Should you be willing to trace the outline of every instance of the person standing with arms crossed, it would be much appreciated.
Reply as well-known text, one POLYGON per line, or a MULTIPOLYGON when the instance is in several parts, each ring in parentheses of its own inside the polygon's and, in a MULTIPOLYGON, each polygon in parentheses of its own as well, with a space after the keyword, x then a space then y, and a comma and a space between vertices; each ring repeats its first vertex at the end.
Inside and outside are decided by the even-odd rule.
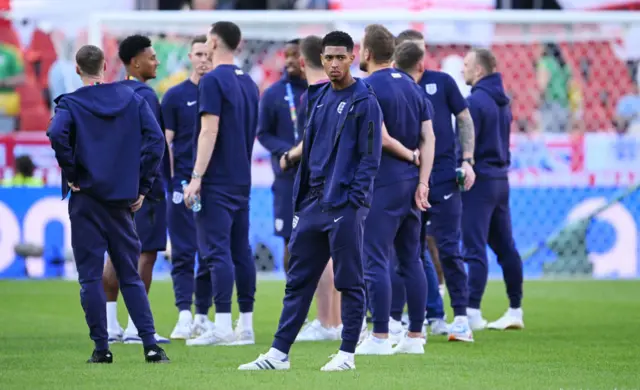
POLYGON ((340 350, 320 370, 325 371, 355 370, 354 354, 365 313, 365 296, 362 246, 365 220, 372 200, 374 178, 380 164, 382 113, 373 90, 365 83, 352 77, 350 67, 354 59, 354 42, 348 34, 340 31, 332 31, 323 38, 322 62, 330 83, 313 85, 309 89, 308 119, 304 137, 303 152, 294 187, 294 206, 293 231, 290 244, 291 257, 280 321, 271 349, 253 361, 239 366, 238 370, 286 370, 290 368, 289 351, 307 316, 316 287, 330 257, 333 259, 336 289, 341 292, 341 310, 343 326, 340 350))
MULTIPOLYGON (((318 317, 305 325, 296 337, 296 341, 312 341, 339 340, 342 328, 340 309, 340 293, 335 289, 334 282, 333 263, 330 259, 318 283, 315 295, 318 317)), ((322 64, 322 38, 315 36, 308 36, 300 42, 300 61, 309 85, 322 84, 329 82, 322 64)), ((302 155, 303 143, 301 140, 295 147, 284 153, 280 160, 280 169, 296 172, 297 165, 302 155)), ((308 93, 305 91, 301 96, 298 113, 298 128, 304 131, 307 120, 308 93)))
POLYGON ((164 96, 161 104, 167 142, 171 147, 169 151, 169 159, 171 163, 171 177, 168 184, 172 192, 171 202, 167 202, 167 216, 169 233, 171 244, 172 279, 176 305, 179 311, 178 321, 169 338, 174 339, 188 339, 203 333, 212 325, 208 319, 208 312, 212 303, 212 284, 209 269, 203 261, 199 261, 194 284, 194 271, 197 248, 196 232, 193 212, 183 204, 182 181, 189 181, 193 167, 193 137, 196 125, 198 106, 198 85, 202 76, 211 70, 211 58, 206 42, 206 35, 193 38, 189 58, 192 68, 189 78, 168 90, 164 96), (194 320, 191 313, 194 291, 196 315, 194 320))
POLYGON ((252 152, 256 134, 259 99, 258 87, 251 78, 234 64, 234 53, 241 41, 241 32, 238 26, 232 22, 222 21, 214 24, 208 34, 207 43, 213 59, 213 70, 202 77, 199 84, 198 111, 199 119, 195 137, 196 156, 190 183, 184 191, 184 199, 187 207, 191 207, 199 196, 202 210, 195 215, 199 254, 213 275, 213 287, 215 310, 215 326, 197 338, 186 341, 188 346, 207 345, 244 345, 256 343, 253 328, 253 312, 256 283, 256 270, 249 243, 249 199, 251 187, 251 174, 252 152), (234 280, 235 280, 240 316, 237 328, 233 329, 231 307, 234 280))
MULTIPOLYGON (((138 268, 141 277, 144 282, 148 294, 150 289, 153 275, 153 270, 157 257, 157 252, 166 250, 167 235, 165 189, 164 178, 169 176, 168 147, 165 140, 165 158, 158 168, 156 173, 157 177, 140 210, 135 213, 135 226, 141 242, 141 253, 138 268)), ((124 39, 119 46, 119 56, 127 71, 127 79, 120 82, 130 88, 147 102, 154 115, 159 126, 163 129, 160 104, 154 90, 145 83, 156 77, 156 71, 159 64, 149 38, 139 35, 133 35, 124 39)), ((134 322, 129 314, 127 328, 123 331, 118 322, 117 313, 118 283, 113 265, 108 257, 103 278, 103 282, 107 298, 107 318, 110 342, 118 342, 122 341, 126 344, 140 344, 142 341, 134 322)), ((157 343, 169 343, 170 340, 155 334, 157 343)))
POLYGON ((472 87, 471 94, 467 99, 475 126, 476 138, 476 148, 475 153, 477 178, 475 184, 471 190, 462 194, 463 208, 463 233, 464 257, 469 269, 469 302, 467 311, 472 329, 478 330, 486 328, 499 330, 524 328, 523 313, 521 306, 523 285, 523 265, 513 239, 509 201, 510 190, 508 176, 510 161, 510 141, 512 114, 501 76, 496 70, 496 57, 488 49, 474 49, 465 56, 463 73, 466 83, 472 87), (509 309, 499 320, 488 324, 482 316, 480 307, 488 276, 487 244, 493 250, 502 269, 509 302, 509 309))
POLYGON ((307 83, 302 72, 299 59, 300 55, 299 39, 294 39, 285 44, 285 71, 281 79, 266 89, 261 97, 257 135, 259 141, 272 155, 272 167, 275 177, 272 188, 273 196, 273 206, 275 234, 283 238, 285 245, 284 257, 283 261, 285 272, 288 268, 289 253, 287 248, 291 232, 291 221, 293 217, 292 200, 291 202, 295 170, 284 170, 280 168, 279 162, 282 155, 299 142, 302 136, 298 123, 296 106, 299 105, 300 97, 307 87, 307 83))
POLYGON ((153 318, 144 285, 136 267, 140 253, 140 245, 132 214, 140 209, 153 185, 164 151, 164 137, 147 103, 129 88, 117 83, 103 84, 105 65, 104 53, 95 46, 85 45, 76 54, 76 70, 85 86, 72 93, 59 96, 55 101, 57 106, 47 132, 62 172, 62 194, 64 199, 70 191, 69 214, 71 225, 72 247, 81 287, 80 296, 91 338, 96 346, 88 363, 113 363, 113 355, 109 349, 106 314, 106 299, 102 284, 104 254, 108 251, 128 309, 139 332, 147 362, 169 362, 165 352, 157 346, 153 318))

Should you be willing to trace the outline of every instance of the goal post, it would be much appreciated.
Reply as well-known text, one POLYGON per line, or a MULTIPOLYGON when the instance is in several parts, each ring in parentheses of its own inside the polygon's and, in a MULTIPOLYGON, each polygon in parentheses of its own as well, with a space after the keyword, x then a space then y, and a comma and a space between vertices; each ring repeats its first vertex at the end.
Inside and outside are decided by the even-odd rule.
MULTIPOLYGON (((626 124, 624 138, 620 120, 620 103, 624 96, 638 94, 640 47, 640 12, 546 11, 468 11, 431 9, 418 12, 382 9, 355 11, 228 11, 196 12, 148 11, 88 14, 88 36, 91 43, 104 48, 111 65, 117 66, 117 41, 133 33, 150 35, 161 63, 156 80, 150 82, 161 97, 167 89, 187 77, 189 41, 193 36, 206 33, 215 21, 228 20, 237 23, 242 30, 243 42, 236 56, 237 64, 252 76, 262 91, 280 78, 284 63, 283 47, 288 40, 309 35, 323 35, 338 28, 351 34, 358 47, 366 25, 376 22, 385 25, 395 34, 410 28, 424 33, 427 52, 424 65, 429 69, 442 70, 451 75, 464 95, 470 93, 461 76, 462 58, 472 46, 489 47, 496 56, 514 116, 511 141, 511 205, 514 234, 517 246, 525 259, 525 276, 639 277, 640 241, 636 233, 640 224, 640 193, 635 185, 640 174, 640 152, 640 126, 640 119, 626 124)), ((253 167, 252 220, 252 245, 263 244, 279 260, 282 250, 281 241, 273 237, 270 190, 272 175, 266 152, 257 142, 253 167)), ((490 273, 499 277, 500 270, 491 254, 490 273)), ((354 63, 353 74, 362 76, 354 63)))

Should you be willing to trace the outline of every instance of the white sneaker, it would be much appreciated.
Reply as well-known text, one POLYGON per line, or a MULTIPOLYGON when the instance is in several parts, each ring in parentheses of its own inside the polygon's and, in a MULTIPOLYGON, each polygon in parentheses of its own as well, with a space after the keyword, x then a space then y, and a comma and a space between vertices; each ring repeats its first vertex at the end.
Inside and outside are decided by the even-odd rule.
POLYGON ((393 348, 393 354, 424 354, 424 346, 426 343, 426 338, 413 338, 406 336, 393 348))
POLYGON ((502 317, 495 321, 488 324, 487 327, 489 329, 496 330, 519 329, 524 329, 523 312, 521 308, 517 309, 511 309, 510 307, 502 317))
POLYGON ((290 364, 289 360, 282 361, 269 357, 265 354, 261 354, 257 359, 253 361, 239 366, 238 370, 248 371, 267 370, 290 370, 290 364))
POLYGON ((358 355, 393 355, 393 345, 390 339, 380 339, 376 338, 372 333, 360 344, 356 347, 355 354, 358 355))
POLYGON ((446 294, 446 289, 444 284, 440 284, 438 288, 439 292, 440 295, 442 299, 444 299, 446 294))
POLYGON ((473 331, 477 331, 485 329, 487 327, 488 321, 483 318, 482 314, 480 309, 467 308, 467 315, 470 327, 473 331))
POLYGON ((448 341, 454 341, 473 342, 473 334, 469 324, 468 318, 465 316, 459 316, 454 318, 454 322, 449 326, 448 341))
POLYGON ((171 334, 170 335, 170 339, 174 339, 185 340, 191 338, 193 324, 191 320, 182 319, 177 322, 171 334))
POLYGON ((362 325, 361 332, 360 332, 358 344, 359 344, 363 343, 365 339, 369 336, 369 330, 366 322, 366 318, 365 318, 362 325))
POLYGON ((431 319, 430 322, 430 331, 431 335, 447 335, 449 332, 449 327, 445 320, 443 319, 431 319))
POLYGON ((390 317, 389 322, 389 339, 393 345, 398 344, 405 334, 405 329, 400 321, 397 321, 390 317))
POLYGON ((231 345, 255 345, 255 334, 253 329, 245 329, 241 326, 240 321, 237 321, 235 331, 235 340, 231 345))
POLYGON ((119 343, 123 341, 123 337, 124 331, 121 327, 118 327, 118 329, 108 329, 108 343, 111 344, 115 343, 119 343))
MULTIPOLYGON (((142 344, 142 339, 137 335, 137 329, 133 330, 129 329, 125 330, 123 337, 123 344, 142 344), (132 333, 135 331, 136 333, 132 333)), ((164 337, 163 337, 156 333, 154 336, 157 344, 169 344, 170 340, 164 337)))
POLYGON ((336 371, 340 371, 355 370, 356 366, 354 360, 345 354, 340 352, 331 356, 331 360, 321 368, 321 371, 328 372, 336 371))
POLYGON ((313 321, 304 326, 296 338, 295 342, 313 341, 339 340, 341 334, 338 332, 338 328, 328 328, 324 327, 318 319, 314 319, 313 321))
POLYGON ((200 336, 215 327, 213 322, 205 315, 196 315, 193 322, 191 330, 191 337, 194 338, 200 336))
POLYGON ((227 330, 222 330, 215 327, 208 330, 201 335, 195 338, 186 341, 186 346, 206 346, 211 345, 222 346, 232 345, 236 340, 236 335, 231 329, 227 330))

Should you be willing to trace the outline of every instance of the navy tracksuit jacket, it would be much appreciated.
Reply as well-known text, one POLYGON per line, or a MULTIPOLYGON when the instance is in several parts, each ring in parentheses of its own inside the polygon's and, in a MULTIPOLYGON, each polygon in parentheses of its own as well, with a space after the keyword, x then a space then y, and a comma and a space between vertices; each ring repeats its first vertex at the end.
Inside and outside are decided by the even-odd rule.
POLYGON ((164 151, 164 136, 148 104, 128 87, 116 83, 86 86, 56 99, 57 106, 47 132, 62 172, 63 199, 69 193, 68 181, 81 188, 79 192, 73 192, 69 201, 69 212, 71 224, 72 246, 81 287, 80 297, 89 329, 97 350, 108 350, 108 338, 106 318, 106 299, 102 284, 105 251, 111 256, 125 302, 145 347, 156 344, 153 319, 145 289, 137 270, 137 265, 141 247, 129 207, 139 194, 148 195, 153 186, 164 151))
POLYGON ((342 294, 342 321, 344 326, 341 350, 354 353, 365 312, 364 276, 362 252, 364 225, 367 213, 372 201, 374 179, 380 163, 382 113, 372 89, 359 79, 351 86, 336 92, 329 83, 309 86, 307 111, 309 120, 304 133, 303 155, 296 176, 293 192, 294 211, 293 230, 289 246, 291 255, 283 308, 273 347, 287 354, 307 315, 319 279, 330 257, 334 260, 335 286, 342 294))
POLYGON ((462 194, 463 208, 463 230, 464 258, 469 268, 469 307, 479 309, 488 277, 487 243, 496 254, 498 262, 502 268, 511 308, 519 308, 521 303, 523 278, 522 262, 513 240, 509 202, 509 193, 508 170, 510 163, 510 153, 509 148, 512 117, 509 100, 504 90, 502 78, 499 73, 493 73, 479 80, 473 87, 467 100, 474 123, 476 135, 475 162, 476 181, 471 190, 462 194))

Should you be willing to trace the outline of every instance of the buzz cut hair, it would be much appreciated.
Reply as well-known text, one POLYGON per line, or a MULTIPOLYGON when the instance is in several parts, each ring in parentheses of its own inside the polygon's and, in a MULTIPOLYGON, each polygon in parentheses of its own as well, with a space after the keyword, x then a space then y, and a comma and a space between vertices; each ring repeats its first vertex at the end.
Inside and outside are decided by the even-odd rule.
POLYGON ((95 45, 83 45, 78 51, 75 57, 76 63, 82 73, 91 76, 98 76, 103 69, 105 58, 103 51, 95 45))
POLYGON ((135 34, 127 37, 120 43, 118 53, 120 59, 125 65, 129 65, 133 59, 138 55, 143 52, 148 48, 152 46, 151 40, 146 36, 135 34))
POLYGON ((325 35, 322 41, 322 47, 323 49, 329 46, 340 47, 345 47, 348 52, 353 52, 354 42, 352 38, 348 33, 341 31, 332 31, 325 35))
POLYGON ((221 21, 213 24, 210 31, 210 34, 215 35, 221 39, 224 44, 229 50, 234 51, 237 49, 241 41, 242 37, 241 31, 238 25, 232 22, 228 21, 221 21))
POLYGON ((425 53, 416 43, 411 40, 402 43, 396 47, 394 54, 395 64, 397 68, 406 72, 414 69, 420 62, 424 61, 425 53))
POLYGON ((297 38, 293 39, 292 39, 286 42, 286 44, 296 45, 300 45, 301 39, 297 38))
POLYGON ((497 61, 495 55, 489 50, 485 48, 475 48, 471 50, 475 55, 475 60, 476 64, 483 68, 487 75, 495 72, 497 67, 497 61))
POLYGON ((300 51, 305 61, 305 65, 313 69, 318 70, 324 69, 323 68, 321 59, 323 50, 323 40, 319 36, 311 35, 301 40, 300 47, 300 51))
POLYGON ((419 40, 424 41, 424 35, 420 32, 416 30, 408 29, 409 30, 405 30, 398 34, 396 38, 396 45, 399 45, 404 42, 407 41, 412 40, 410 41, 419 40))
POLYGON ((392 61, 395 47, 395 37, 387 28, 380 24, 371 24, 366 27, 363 43, 363 47, 361 50, 367 49, 371 51, 374 62, 378 64, 390 62, 392 61))

